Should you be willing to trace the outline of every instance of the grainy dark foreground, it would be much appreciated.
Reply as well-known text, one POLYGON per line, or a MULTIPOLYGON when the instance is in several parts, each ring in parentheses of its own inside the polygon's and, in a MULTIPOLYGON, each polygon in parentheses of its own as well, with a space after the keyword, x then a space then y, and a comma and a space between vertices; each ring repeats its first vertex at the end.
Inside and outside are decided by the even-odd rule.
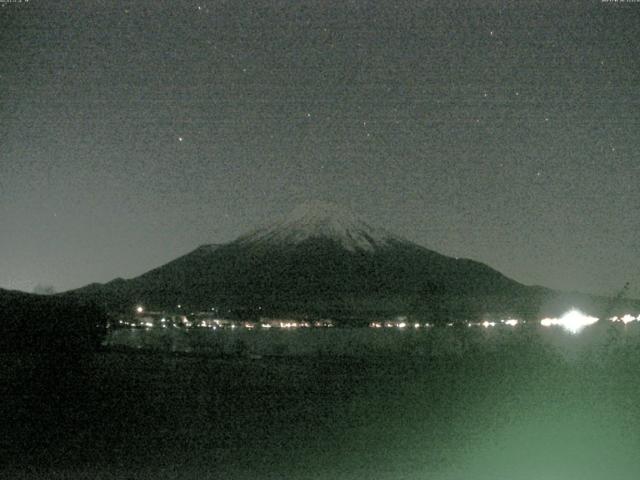
POLYGON ((97 479, 144 478, 191 479, 225 478, 238 479, 515 479, 633 479, 640 470, 640 405, 640 350, 619 336, 596 356, 578 355, 570 359, 537 338, 515 339, 500 348, 432 358, 393 356, 350 358, 331 358, 311 356, 251 359, 106 351, 86 354, 72 361, 50 355, 4 354, 0 368, 2 477, 20 479, 97 479))

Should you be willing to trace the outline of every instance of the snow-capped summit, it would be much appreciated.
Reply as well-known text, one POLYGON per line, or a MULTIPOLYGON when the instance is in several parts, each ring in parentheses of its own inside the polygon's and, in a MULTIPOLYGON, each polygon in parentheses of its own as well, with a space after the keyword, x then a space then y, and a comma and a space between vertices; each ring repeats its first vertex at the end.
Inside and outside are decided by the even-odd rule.
POLYGON ((324 238, 334 240, 348 250, 353 251, 359 250, 372 251, 378 248, 389 245, 393 242, 402 242, 403 240, 380 228, 373 227, 365 222, 351 211, 329 202, 312 202, 302 204, 298 207, 287 217, 271 226, 257 230, 239 239, 241 243, 295 244, 313 238, 324 238))

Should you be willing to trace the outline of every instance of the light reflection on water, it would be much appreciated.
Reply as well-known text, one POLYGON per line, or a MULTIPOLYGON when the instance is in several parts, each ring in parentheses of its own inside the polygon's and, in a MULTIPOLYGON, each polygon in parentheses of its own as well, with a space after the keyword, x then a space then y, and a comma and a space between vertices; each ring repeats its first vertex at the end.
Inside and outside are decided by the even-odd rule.
MULTIPOLYGON (((107 419, 99 428, 82 432, 82 449, 87 448, 91 475, 49 475, 45 478, 123 478, 107 473, 115 465, 129 465, 132 478, 199 479, 203 478, 323 480, 372 479, 443 480, 636 479, 640 468, 640 375, 640 324, 601 321, 574 335, 561 328, 546 328, 539 325, 485 328, 449 327, 390 329, 308 329, 298 330, 122 329, 111 333, 109 343, 166 351, 189 351, 210 356, 139 355, 113 352, 100 354, 87 378, 99 385, 101 394, 91 409, 107 419), (107 456, 105 468, 91 462, 101 455, 107 456)), ((67 435, 63 451, 73 446, 74 435, 67 435)))
MULTIPOLYGON (((254 359, 244 364, 250 378, 254 369, 270 369, 272 355, 292 368, 298 362, 285 359, 325 357, 377 358, 360 373, 328 373, 318 382, 329 390, 347 389, 330 400, 311 400, 306 393, 292 405, 263 406, 278 418, 275 408, 289 409, 292 416, 306 401, 315 426, 306 431, 304 415, 286 428, 286 438, 270 432, 262 454, 251 452, 233 454, 227 478, 256 478, 329 479, 427 479, 444 480, 636 479, 640 468, 640 401, 640 377, 640 324, 603 321, 583 327, 577 336, 561 326, 546 328, 538 324, 481 328, 384 328, 283 330, 127 329, 111 332, 108 345, 237 356, 254 359), (303 438, 302 446, 294 438, 303 438), (406 362, 411 357, 419 363, 406 362)), ((290 372, 283 377, 295 389, 315 375, 325 359, 311 367, 296 367, 296 377, 290 372)), ((202 466, 186 465, 183 478, 198 478, 202 466)), ((262 380, 255 377, 251 385, 261 385, 262 380)), ((273 388, 266 379, 264 389, 273 388)))
POLYGON ((470 351, 498 351, 502 348, 533 340, 547 345, 565 358, 572 359, 587 355, 596 356, 601 355, 618 343, 637 343, 640 349, 640 323, 606 322, 602 321, 595 323, 595 318, 572 312, 558 319, 548 319, 540 325, 534 324, 511 326, 507 324, 488 325, 478 324, 486 328, 435 327, 418 329, 375 328, 291 329, 204 329, 152 328, 138 329, 126 328, 111 330, 105 342, 105 346, 217 355, 297 356, 301 355, 342 356, 362 357, 383 355, 401 355, 419 357, 437 357, 451 355, 463 355, 470 351))

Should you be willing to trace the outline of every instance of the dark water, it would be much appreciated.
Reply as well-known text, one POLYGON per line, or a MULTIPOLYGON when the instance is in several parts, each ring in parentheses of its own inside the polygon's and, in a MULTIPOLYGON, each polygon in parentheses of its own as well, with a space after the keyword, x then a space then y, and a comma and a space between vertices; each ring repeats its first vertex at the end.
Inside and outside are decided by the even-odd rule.
POLYGON ((377 355, 346 357, 302 355, 255 359, 184 356, 156 353, 100 352, 75 361, 38 357, 2 357, 2 462, 0 475, 11 478, 325 479, 636 479, 640 474, 640 354, 636 341, 625 341, 625 333, 613 332, 613 340, 566 355, 564 340, 555 343, 536 334, 518 332, 494 348, 471 348, 461 354, 419 355, 377 355))

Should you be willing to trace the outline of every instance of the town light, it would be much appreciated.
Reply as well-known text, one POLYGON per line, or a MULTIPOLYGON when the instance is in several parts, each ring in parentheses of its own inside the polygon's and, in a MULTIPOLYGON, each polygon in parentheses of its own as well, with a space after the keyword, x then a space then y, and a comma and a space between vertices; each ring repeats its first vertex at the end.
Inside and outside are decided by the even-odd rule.
POLYGON ((629 323, 636 320, 636 318, 629 314, 625 314, 621 319, 621 321, 625 324, 629 323))
POLYGON ((558 325, 571 333, 576 334, 580 332, 585 327, 596 323, 599 319, 595 317, 588 316, 575 309, 568 312, 560 318, 546 318, 541 321, 541 325, 546 327, 558 325))

